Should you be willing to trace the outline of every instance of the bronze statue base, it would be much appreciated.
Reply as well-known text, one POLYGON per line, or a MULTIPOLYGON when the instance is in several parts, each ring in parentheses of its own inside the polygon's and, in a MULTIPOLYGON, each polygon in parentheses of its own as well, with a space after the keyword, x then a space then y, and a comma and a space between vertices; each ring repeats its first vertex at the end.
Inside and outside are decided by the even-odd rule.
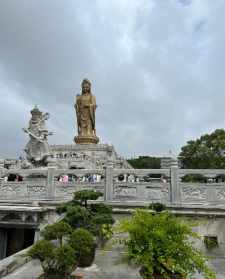
POLYGON ((99 142, 99 138, 95 136, 75 136, 74 139, 75 143, 78 144, 97 144, 99 142))

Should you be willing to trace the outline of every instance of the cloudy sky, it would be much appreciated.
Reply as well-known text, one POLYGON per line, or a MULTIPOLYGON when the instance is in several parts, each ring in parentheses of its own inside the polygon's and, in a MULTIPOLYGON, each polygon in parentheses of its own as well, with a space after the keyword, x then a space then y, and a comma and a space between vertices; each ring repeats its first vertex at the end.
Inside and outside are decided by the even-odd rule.
POLYGON ((32 107, 37 103, 41 110, 50 112, 51 117, 48 122, 48 128, 55 133, 48 141, 58 144, 71 144, 76 131, 75 113, 73 108, 75 95, 79 93, 81 80, 86 77, 92 81, 92 91, 97 99, 98 107, 96 112, 97 134, 103 142, 112 143, 120 154, 127 157, 135 155, 166 155, 170 149, 177 154, 186 141, 225 126, 225 0, 85 0, 0 0, 0 88, 1 106, 0 129, 0 157, 15 157, 20 155, 28 139, 21 127, 27 127, 32 107))

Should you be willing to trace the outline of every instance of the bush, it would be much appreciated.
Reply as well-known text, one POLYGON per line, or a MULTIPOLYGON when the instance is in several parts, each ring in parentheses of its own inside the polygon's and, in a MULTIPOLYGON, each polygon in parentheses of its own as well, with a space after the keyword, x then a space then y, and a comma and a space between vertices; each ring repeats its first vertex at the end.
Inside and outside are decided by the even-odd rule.
POLYGON ((185 224, 180 222, 173 216, 167 212, 163 212, 158 214, 153 214, 145 210, 137 210, 133 215, 132 219, 126 220, 121 223, 121 228, 123 232, 129 232, 129 239, 125 241, 126 247, 127 245, 129 258, 135 261, 141 268, 141 276, 146 279, 150 278, 154 279, 159 278, 165 279, 172 278, 185 278, 185 276, 193 276, 196 271, 201 272, 208 279, 216 279, 214 272, 207 267, 206 263, 206 259, 201 252, 194 248, 190 242, 190 237, 197 238, 196 234, 192 232, 191 228, 185 224))
POLYGON ((98 243, 101 248, 103 248, 107 241, 112 238, 113 234, 113 229, 112 225, 108 224, 102 224, 102 226, 100 228, 98 236, 98 243))
POLYGON ((81 204, 77 201, 73 200, 68 202, 67 202, 57 207, 56 210, 57 213, 60 214, 67 212, 68 208, 72 206, 76 206, 81 204))
POLYGON ((193 182, 206 183, 207 181, 206 177, 202 176, 204 175, 198 174, 187 174, 189 175, 184 175, 186 176, 182 177, 182 182, 193 182))
POLYGON ((83 190, 81 191, 75 192, 74 195, 74 199, 75 201, 79 201, 81 206, 83 206, 87 207, 87 201, 90 200, 96 200, 100 197, 104 195, 100 192, 97 192, 93 190, 83 190))
POLYGON ((160 203, 152 203, 149 205, 149 209, 153 210, 157 212, 161 212, 165 210, 166 210, 166 206, 164 204, 160 203))
POLYGON ((94 200, 95 199, 102 195, 100 192, 96 192, 91 190, 85 190, 74 193, 74 200, 66 203, 62 205, 58 208, 58 212, 66 214, 63 221, 69 224, 73 229, 82 228, 86 229, 92 233, 93 235, 97 237, 97 240, 101 246, 107 241, 112 234, 112 225, 114 222, 112 215, 113 211, 111 206, 103 204, 91 204, 87 207, 87 201, 90 199, 94 200))
POLYGON ((80 206, 72 206, 68 207, 64 220, 64 222, 66 222, 74 229, 82 227, 87 229, 90 228, 91 224, 90 223, 91 219, 91 215, 89 211, 85 208, 80 206))
POLYGON ((91 204, 90 207, 90 211, 94 214, 107 214, 112 215, 113 211, 112 210, 112 206, 103 204, 101 203, 97 204, 91 204))
POLYGON ((91 265, 93 262, 95 255, 95 249, 96 247, 93 236, 90 232, 85 229, 79 228, 81 229, 76 229, 72 234, 70 238, 69 243, 73 249, 74 249, 78 264, 78 266, 82 267, 86 267, 91 265))
POLYGON ((75 252, 72 248, 67 245, 63 245, 59 247, 55 247, 52 243, 46 240, 41 240, 36 243, 33 246, 28 252, 28 255, 35 259, 39 259, 41 263, 42 267, 44 271, 44 278, 52 278, 57 279, 57 278, 61 279, 68 278, 69 274, 75 269, 76 265, 76 261, 75 252))
POLYGON ((47 265, 49 261, 51 261, 53 253, 54 247, 54 245, 48 241, 46 240, 41 240, 37 242, 31 247, 32 248, 28 251, 27 255, 35 259, 39 259, 42 262, 46 261, 46 263, 47 265))
POLYGON ((63 245, 63 246, 55 248, 54 253, 53 260, 54 258, 54 268, 59 274, 63 276, 62 278, 66 278, 75 268, 77 264, 76 263, 76 255, 74 249, 68 245, 63 245))
POLYGON ((57 222, 51 225, 46 226, 45 230, 42 232, 42 236, 47 240, 59 240, 61 245, 62 245, 62 241, 63 237, 69 235, 72 231, 72 229, 70 225, 69 224, 62 221, 58 222, 57 222))
POLYGON ((112 207, 108 205, 102 204, 90 204, 90 206, 85 205, 88 199, 95 199, 102 195, 100 192, 98 192, 87 190, 82 191, 74 193, 74 200, 61 206, 60 211, 65 213, 64 222, 66 222, 74 229, 79 228, 83 228, 89 230, 92 234, 96 236, 98 240, 101 245, 107 241, 112 233, 112 225, 114 222, 112 215, 112 207), (78 200, 79 202, 80 205, 77 205, 78 200), (101 226, 105 226, 104 228, 101 226))

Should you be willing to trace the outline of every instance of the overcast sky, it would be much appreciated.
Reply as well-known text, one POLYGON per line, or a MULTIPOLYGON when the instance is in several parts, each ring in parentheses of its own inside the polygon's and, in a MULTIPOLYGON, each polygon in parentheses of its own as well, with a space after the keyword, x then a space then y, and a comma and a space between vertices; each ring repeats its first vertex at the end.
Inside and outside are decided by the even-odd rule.
POLYGON ((80 83, 84 77, 92 81, 92 91, 97 100, 96 123, 97 134, 102 141, 113 144, 119 154, 127 157, 136 155, 167 155, 170 149, 175 153, 179 153, 181 147, 186 141, 225 126, 225 0, 219 0, 71 0, 0 0, 0 88, 1 106, 0 129, 0 157, 15 157, 20 155, 29 137, 22 132, 22 127, 27 127, 32 107, 37 103, 42 111, 50 113, 48 128, 55 133, 49 139, 49 143, 62 144, 71 144, 76 131, 74 104, 75 95, 80 93, 80 83))

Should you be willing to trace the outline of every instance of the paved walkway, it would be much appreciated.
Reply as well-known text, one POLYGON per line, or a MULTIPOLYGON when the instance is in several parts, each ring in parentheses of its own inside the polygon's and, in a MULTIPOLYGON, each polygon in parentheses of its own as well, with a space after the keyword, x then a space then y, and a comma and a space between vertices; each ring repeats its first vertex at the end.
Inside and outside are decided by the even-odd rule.
MULTIPOLYGON (((125 279, 141 279, 137 268, 128 265, 124 262, 123 257, 123 253, 119 247, 114 247, 111 251, 97 250, 94 264, 90 267, 85 269, 81 269, 85 279, 116 279, 120 278, 125 279)), ((41 275, 42 271, 39 261, 33 260, 20 268, 15 272, 7 276, 3 279, 37 279, 41 275)), ((221 258, 222 259, 218 259, 212 260, 212 265, 217 271, 217 279, 225 279, 225 266, 224 264, 225 260, 221 258)), ((196 275, 196 279, 202 279, 202 276, 196 275)))

